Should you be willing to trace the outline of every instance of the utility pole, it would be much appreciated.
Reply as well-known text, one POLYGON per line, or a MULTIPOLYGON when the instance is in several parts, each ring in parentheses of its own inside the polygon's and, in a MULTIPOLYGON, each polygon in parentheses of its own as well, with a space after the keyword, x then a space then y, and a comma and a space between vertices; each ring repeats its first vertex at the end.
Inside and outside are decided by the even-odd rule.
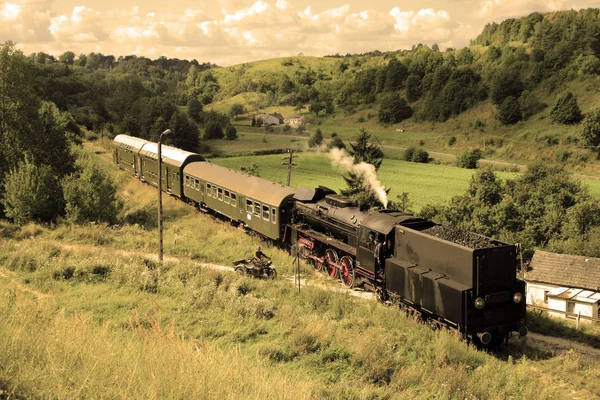
POLYGON ((290 186, 292 166, 296 166, 296 163, 292 161, 294 158, 298 158, 298 155, 294 155, 294 151, 292 150, 288 150, 288 156, 284 157, 283 156, 284 163, 283 161, 282 165, 287 165, 288 167, 287 186, 290 186))
POLYGON ((162 145, 163 135, 170 134, 172 130, 168 129, 159 135, 158 150, 158 189, 158 219, 159 241, 159 249, 158 260, 161 265, 163 261, 163 237, 162 214, 162 155, 161 151, 162 149, 162 145))

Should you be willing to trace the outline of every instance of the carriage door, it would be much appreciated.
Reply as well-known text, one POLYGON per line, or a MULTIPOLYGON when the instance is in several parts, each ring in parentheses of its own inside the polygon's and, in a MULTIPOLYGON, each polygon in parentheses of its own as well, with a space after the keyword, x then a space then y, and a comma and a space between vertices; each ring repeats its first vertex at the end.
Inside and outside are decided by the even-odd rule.
POLYGON ((201 185, 201 202, 205 203, 205 198, 206 186, 204 182, 202 182, 201 185))

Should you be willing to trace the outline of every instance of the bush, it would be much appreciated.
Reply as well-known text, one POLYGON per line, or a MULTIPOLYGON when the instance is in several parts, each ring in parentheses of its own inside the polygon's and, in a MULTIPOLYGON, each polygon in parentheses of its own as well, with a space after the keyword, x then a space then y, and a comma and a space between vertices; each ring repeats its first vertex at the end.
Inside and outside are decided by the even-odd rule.
POLYGON ((517 99, 512 96, 508 96, 510 97, 505 98, 499 107, 498 114, 498 118, 500 122, 504 125, 511 125, 516 123, 522 119, 522 116, 519 103, 517 99))
POLYGON ((322 144, 323 140, 323 135, 322 131, 318 128, 310 137, 308 142, 308 146, 312 148, 313 147, 319 146, 322 144))
POLYGON ((77 161, 80 171, 65 178, 63 182, 64 197, 66 204, 66 217, 70 222, 77 223, 90 221, 97 222, 106 222, 110 224, 115 223, 121 206, 116 199, 117 186, 105 173, 98 168, 88 158, 81 158, 77 161))
POLYGON ((471 151, 465 151, 459 155, 457 162, 459 167, 464 168, 473 169, 477 168, 477 163, 482 157, 482 153, 480 149, 476 149, 471 151))
POLYGON ((448 146, 453 146, 456 142, 457 140, 455 136, 453 136, 449 138, 448 142, 448 146))
POLYGON ((404 160, 407 161, 412 161, 414 153, 415 153, 416 149, 416 148, 412 146, 408 148, 407 148, 404 154, 404 160))
POLYGON ((557 100, 550 113, 551 118, 553 123, 557 123, 567 125, 578 124, 583 118, 575 96, 570 92, 568 92, 564 95, 560 96, 557 100))
POLYGON ((590 111, 586 116, 583 122, 582 127, 582 138, 585 145, 590 146, 596 146, 600 145, 600 108, 590 111))
POLYGON ((346 146, 342 139, 336 134, 338 133, 332 133, 332 140, 328 143, 327 148, 327 150, 331 150, 332 148, 345 149, 346 149, 346 146))
POLYGON ((222 128, 220 124, 216 122, 211 122, 206 126, 203 138, 206 140, 209 139, 221 139, 224 137, 224 133, 222 128))
POLYGON ((413 111, 406 101, 406 100, 397 95, 391 94, 384 97, 381 101, 378 117, 380 122, 386 124, 393 124, 398 123, 412 116, 413 111))
POLYGON ((237 130, 233 125, 229 125, 226 130, 225 135, 225 139, 228 140, 234 140, 238 138, 237 131, 237 130))
POLYGON ((418 149, 414 151, 411 161, 413 162, 420 163, 428 163, 429 161, 429 156, 428 152, 422 149, 418 149))
POLYGON ((23 161, 19 162, 16 168, 11 170, 6 176, 4 184, 4 194, 1 200, 6 216, 11 219, 17 224, 23 224, 32 220, 48 221, 58 216, 62 208, 63 198, 59 185, 49 165, 36 166, 28 157, 23 161))

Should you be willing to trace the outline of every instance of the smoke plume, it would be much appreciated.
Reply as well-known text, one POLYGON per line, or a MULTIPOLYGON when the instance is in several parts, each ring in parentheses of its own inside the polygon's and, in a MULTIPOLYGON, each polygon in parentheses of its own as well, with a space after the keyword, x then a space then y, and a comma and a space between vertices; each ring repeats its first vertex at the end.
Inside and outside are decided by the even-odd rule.
POLYGON ((371 164, 363 162, 354 165, 354 159, 347 154, 345 150, 333 147, 330 151, 329 155, 332 161, 332 166, 343 169, 343 170, 354 173, 362 177, 365 185, 373 190, 385 208, 387 208, 388 201, 386 191, 385 193, 385 188, 377 177, 375 167, 371 164))

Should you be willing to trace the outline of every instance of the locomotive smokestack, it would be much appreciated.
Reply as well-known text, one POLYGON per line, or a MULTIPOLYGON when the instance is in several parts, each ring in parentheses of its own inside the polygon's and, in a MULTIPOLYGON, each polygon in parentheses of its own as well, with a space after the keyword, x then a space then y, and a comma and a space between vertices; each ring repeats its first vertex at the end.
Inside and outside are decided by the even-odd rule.
POLYGON ((378 178, 375 169, 374 165, 364 162, 354 164, 354 159, 347 154, 345 150, 333 147, 330 151, 329 155, 332 161, 332 166, 338 168, 344 169, 346 171, 354 173, 362 176, 365 186, 371 188, 375 193, 385 208, 387 208, 388 201, 384 186, 378 178))

